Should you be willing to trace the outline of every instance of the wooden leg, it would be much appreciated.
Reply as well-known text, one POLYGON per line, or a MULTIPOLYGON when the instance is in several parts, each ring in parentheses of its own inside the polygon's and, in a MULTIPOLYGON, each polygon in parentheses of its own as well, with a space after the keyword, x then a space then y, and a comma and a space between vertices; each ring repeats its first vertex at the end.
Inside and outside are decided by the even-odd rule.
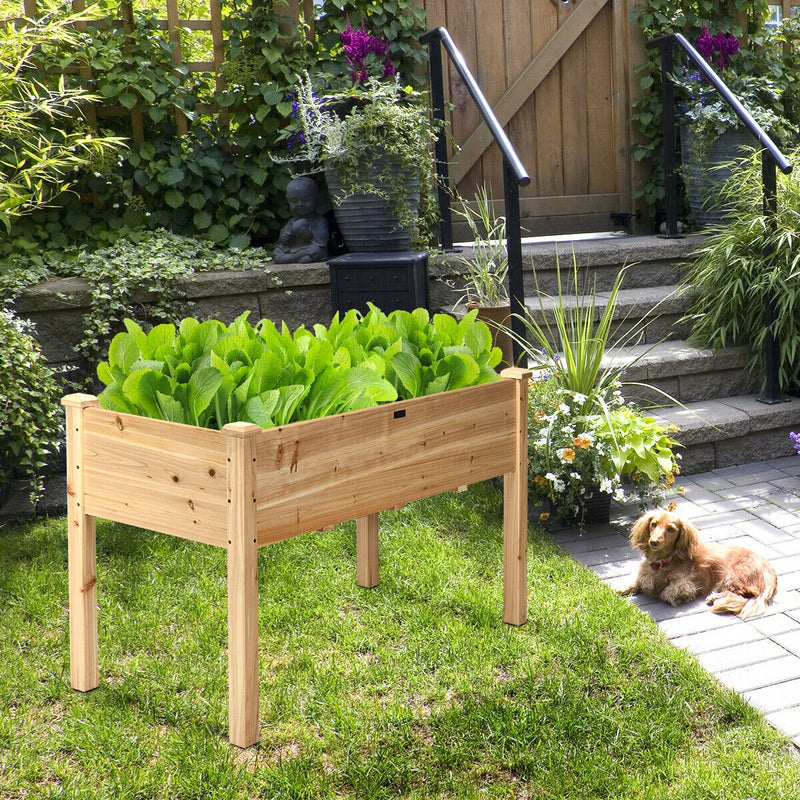
POLYGON ((244 748, 250 746, 259 740, 258 626, 257 551, 255 541, 245 542, 240 536, 238 544, 233 539, 228 551, 228 624, 229 658, 229 739, 232 744, 244 748))
POLYGON ((359 586, 370 588, 377 586, 379 582, 379 553, 378 532, 379 514, 376 513, 357 519, 357 581, 359 586))
POLYGON ((66 414, 67 471, 69 607, 71 684, 75 690, 88 691, 98 687, 97 581, 96 566, 96 518, 85 513, 84 482, 83 412, 85 408, 99 405, 95 397, 75 393, 62 399, 66 414))
POLYGON ((257 426, 245 423, 232 423, 222 429, 228 436, 228 497, 229 501, 227 577, 228 583, 229 706, 229 739, 232 744, 244 748, 254 745, 260 738, 259 713, 257 538, 255 446, 255 436, 261 431, 257 426))
POLYGON ((523 625, 527 620, 527 491, 521 492, 519 485, 519 477, 517 473, 506 473, 504 477, 504 622, 513 625, 523 625))
POLYGON ((515 467, 514 471, 504 474, 504 622, 513 625, 523 625, 527 620, 527 550, 528 506, 527 497, 528 445, 528 381, 531 371, 517 368, 509 368, 500 373, 505 377, 517 380, 515 467))
POLYGON ((96 531, 95 518, 84 514, 68 514, 69 610, 71 685, 75 690, 88 691, 98 687, 97 585, 96 570, 96 531))

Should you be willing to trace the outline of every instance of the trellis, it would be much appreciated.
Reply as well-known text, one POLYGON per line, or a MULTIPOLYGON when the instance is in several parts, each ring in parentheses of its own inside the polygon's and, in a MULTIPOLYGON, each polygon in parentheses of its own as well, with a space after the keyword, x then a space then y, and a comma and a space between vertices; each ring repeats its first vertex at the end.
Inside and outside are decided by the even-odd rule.
MULTIPOLYGON (((179 17, 178 0, 165 0, 166 18, 157 20, 158 30, 167 30, 170 41, 175 43, 173 59, 177 65, 183 65, 189 73, 213 73, 215 86, 218 92, 225 88, 225 82, 221 69, 225 56, 225 40, 221 4, 220 0, 208 0, 209 15, 208 19, 183 19, 179 17), (181 35, 186 32, 208 32, 211 38, 212 59, 203 61, 184 61, 181 43, 181 35)), ((94 130, 98 129, 97 116, 121 116, 130 115, 133 141, 137 143, 144 141, 143 113, 139 104, 130 109, 115 104, 96 104, 86 108, 84 112, 87 122, 94 130)), ((101 20, 92 23, 98 30, 119 29, 130 35, 135 28, 134 5, 130 0, 121 0, 120 5, 120 18, 101 20)), ((288 0, 285 17, 288 26, 302 14, 310 23, 313 35, 313 0, 288 0)), ((91 80, 94 74, 91 66, 85 64, 65 68, 65 73, 79 74, 84 79, 91 80)), ((177 133, 182 136, 188 129, 188 119, 178 108, 174 111, 177 133)), ((197 104, 196 109, 197 113, 226 115, 227 111, 212 104, 197 104)), ((23 0, 26 18, 34 19, 39 15, 37 0, 23 0)), ((86 9, 86 0, 72 0, 72 9, 77 13, 86 9)))

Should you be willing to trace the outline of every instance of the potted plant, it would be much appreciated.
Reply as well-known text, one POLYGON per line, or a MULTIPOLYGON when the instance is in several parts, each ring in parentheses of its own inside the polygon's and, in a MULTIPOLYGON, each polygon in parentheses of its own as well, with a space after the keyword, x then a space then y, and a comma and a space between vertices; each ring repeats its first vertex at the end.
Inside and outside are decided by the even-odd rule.
POLYGON ((478 318, 487 323, 492 331, 493 340, 503 353, 502 366, 513 365, 513 354, 512 339, 509 332, 511 316, 510 303, 506 283, 508 268, 508 258, 506 246, 506 217, 493 215, 492 202, 484 185, 476 193, 473 205, 459 197, 459 206, 453 209, 467 224, 472 240, 469 250, 457 259, 462 269, 457 285, 451 282, 451 286, 461 293, 455 305, 467 310, 477 309, 478 318))
MULTIPOLYGON (((699 226, 717 225, 726 220, 727 215, 718 193, 721 183, 733 173, 735 163, 744 157, 747 147, 758 143, 743 126, 735 113, 714 88, 709 86, 699 71, 685 71, 679 86, 680 98, 677 104, 681 122, 680 132, 684 182, 687 189, 689 206, 699 226)), ((751 113, 758 124, 771 135, 785 139, 791 127, 781 113, 783 109, 779 91, 773 82, 754 70, 751 57, 747 59, 748 67, 737 67, 741 39, 729 33, 712 35, 708 28, 704 28, 695 43, 697 49, 716 69, 721 78, 751 113)))
MULTIPOLYGON (((608 520, 611 500, 637 497, 643 505, 661 500, 679 472, 673 432, 622 399, 622 374, 631 363, 608 362, 606 349, 614 339, 612 327, 624 269, 619 272, 602 313, 598 312, 595 294, 580 285, 577 266, 573 259, 572 297, 564 298, 560 267, 558 273, 558 297, 550 298, 553 307, 545 313, 545 302, 540 294, 540 317, 528 312, 523 321, 533 343, 521 342, 532 368, 537 369, 540 377, 529 384, 529 492, 532 502, 546 505, 542 519, 554 516, 562 522, 582 524, 608 520)), ((627 332, 617 343, 637 339, 645 322, 627 332)))
POLYGON ((660 502, 672 486, 679 471, 673 448, 678 444, 672 437, 674 430, 663 427, 658 421, 623 401, 618 386, 609 398, 587 413, 586 396, 562 387, 558 374, 554 372, 548 379, 531 381, 529 397, 529 498, 543 509, 539 517, 543 521, 553 516, 562 523, 582 525, 609 521, 611 499, 625 502, 636 498, 643 507, 660 502))
POLYGON ((367 33, 362 23, 360 30, 349 27, 342 35, 345 54, 352 69, 352 84, 347 90, 318 94, 308 73, 298 78, 293 100, 293 112, 298 126, 289 139, 292 150, 291 161, 302 163, 306 172, 324 171, 337 222, 350 252, 397 251, 408 250, 418 234, 420 216, 427 213, 432 171, 432 150, 435 139, 435 128, 423 95, 403 86, 389 61, 386 42, 367 33), (380 76, 374 74, 375 56, 380 56, 380 76))

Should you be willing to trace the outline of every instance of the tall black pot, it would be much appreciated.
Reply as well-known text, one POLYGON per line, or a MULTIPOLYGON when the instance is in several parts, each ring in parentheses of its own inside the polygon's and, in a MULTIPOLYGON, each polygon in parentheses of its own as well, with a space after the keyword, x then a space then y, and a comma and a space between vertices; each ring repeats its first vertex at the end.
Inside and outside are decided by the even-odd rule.
POLYGON ((411 231, 403 227, 389 200, 398 182, 405 186, 404 198, 409 210, 411 218, 415 218, 419 207, 420 188, 419 179, 404 174, 400 165, 380 157, 373 164, 364 166, 364 180, 376 187, 376 193, 349 193, 333 167, 326 167, 325 174, 336 221, 348 250, 352 253, 371 252, 404 252, 411 250, 411 231))

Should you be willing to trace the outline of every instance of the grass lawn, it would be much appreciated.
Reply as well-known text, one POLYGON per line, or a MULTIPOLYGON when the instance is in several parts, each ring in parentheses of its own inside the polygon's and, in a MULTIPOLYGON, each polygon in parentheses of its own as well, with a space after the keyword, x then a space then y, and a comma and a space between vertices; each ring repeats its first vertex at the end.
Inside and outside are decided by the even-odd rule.
POLYGON ((671 647, 652 622, 559 550, 535 527, 530 532, 530 622, 517 629, 502 623, 502 499, 487 483, 459 495, 442 495, 381 516, 381 586, 367 591, 355 585, 355 524, 269 546, 259 550, 261 744, 244 751, 227 744, 226 567, 224 550, 105 522, 97 523, 101 686, 84 695, 69 687, 66 522, 64 518, 0 527, 0 798, 390 798, 725 798, 795 798, 800 780, 800 761, 790 745, 732 692, 720 686, 686 654, 671 647))

